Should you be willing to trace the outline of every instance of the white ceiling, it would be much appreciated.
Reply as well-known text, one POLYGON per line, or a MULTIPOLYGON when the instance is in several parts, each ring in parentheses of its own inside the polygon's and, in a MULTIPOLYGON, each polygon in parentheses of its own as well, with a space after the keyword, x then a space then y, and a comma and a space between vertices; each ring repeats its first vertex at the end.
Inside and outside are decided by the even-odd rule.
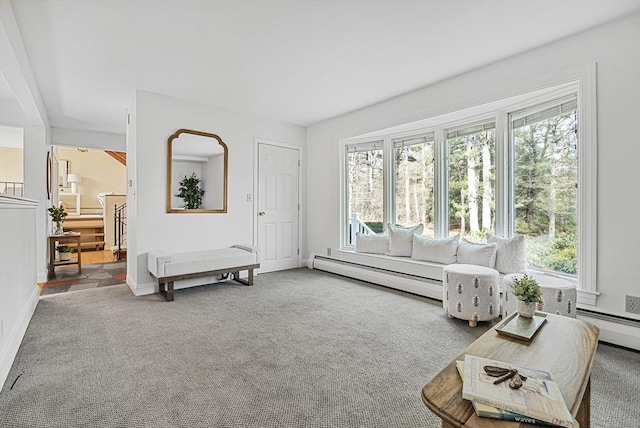
POLYGON ((380 1, 244 1, 146 0, 12 1, 12 5, 52 127, 125 133, 125 113, 136 88, 217 106, 256 116, 306 126, 417 89, 640 10, 640 0, 380 1))

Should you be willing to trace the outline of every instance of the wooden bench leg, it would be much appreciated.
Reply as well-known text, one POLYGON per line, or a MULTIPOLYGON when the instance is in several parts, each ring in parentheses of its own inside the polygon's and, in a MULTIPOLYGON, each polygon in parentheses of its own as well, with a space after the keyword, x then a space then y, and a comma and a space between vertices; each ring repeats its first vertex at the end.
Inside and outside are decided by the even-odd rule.
POLYGON ((249 286, 253 285, 253 269, 248 269, 249 274, 248 275, 248 279, 246 280, 240 278, 239 273, 241 272, 233 272, 232 275, 232 279, 235 281, 249 286))
POLYGON ((166 299, 168 302, 173 301, 174 301, 174 283, 173 281, 169 281, 167 285, 166 299))

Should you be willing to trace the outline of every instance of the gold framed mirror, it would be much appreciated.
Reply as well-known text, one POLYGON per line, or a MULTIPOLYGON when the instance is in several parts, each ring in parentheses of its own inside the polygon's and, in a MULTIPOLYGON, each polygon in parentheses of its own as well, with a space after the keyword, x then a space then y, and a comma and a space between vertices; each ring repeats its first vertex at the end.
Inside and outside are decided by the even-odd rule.
POLYGON ((218 135, 199 131, 184 129, 179 129, 168 138, 167 165, 167 183, 166 206, 167 213, 227 213, 228 148, 218 135))

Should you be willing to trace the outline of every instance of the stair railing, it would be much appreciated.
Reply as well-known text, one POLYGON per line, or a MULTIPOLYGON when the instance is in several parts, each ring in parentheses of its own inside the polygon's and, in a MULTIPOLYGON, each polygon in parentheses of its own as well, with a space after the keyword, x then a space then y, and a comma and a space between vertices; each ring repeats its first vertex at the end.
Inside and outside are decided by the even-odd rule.
POLYGON ((126 236, 127 232, 126 215, 126 203, 120 206, 114 205, 114 240, 117 260, 122 260, 122 254, 126 249, 126 236))
POLYGON ((22 182, 0 181, 0 194, 12 196, 23 197, 24 189, 24 183, 22 182))

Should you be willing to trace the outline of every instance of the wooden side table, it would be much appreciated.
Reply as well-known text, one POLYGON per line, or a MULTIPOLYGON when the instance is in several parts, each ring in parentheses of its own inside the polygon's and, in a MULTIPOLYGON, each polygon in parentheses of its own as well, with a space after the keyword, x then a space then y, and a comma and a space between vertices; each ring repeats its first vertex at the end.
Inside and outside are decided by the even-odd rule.
POLYGON ((61 235, 52 235, 48 237, 49 249, 49 260, 48 279, 51 279, 55 277, 55 267, 57 266, 78 264, 78 274, 81 274, 81 233, 72 232, 68 232, 61 235), (77 257, 67 261, 55 260, 55 254, 56 242, 59 244, 75 244, 77 252, 77 257))

